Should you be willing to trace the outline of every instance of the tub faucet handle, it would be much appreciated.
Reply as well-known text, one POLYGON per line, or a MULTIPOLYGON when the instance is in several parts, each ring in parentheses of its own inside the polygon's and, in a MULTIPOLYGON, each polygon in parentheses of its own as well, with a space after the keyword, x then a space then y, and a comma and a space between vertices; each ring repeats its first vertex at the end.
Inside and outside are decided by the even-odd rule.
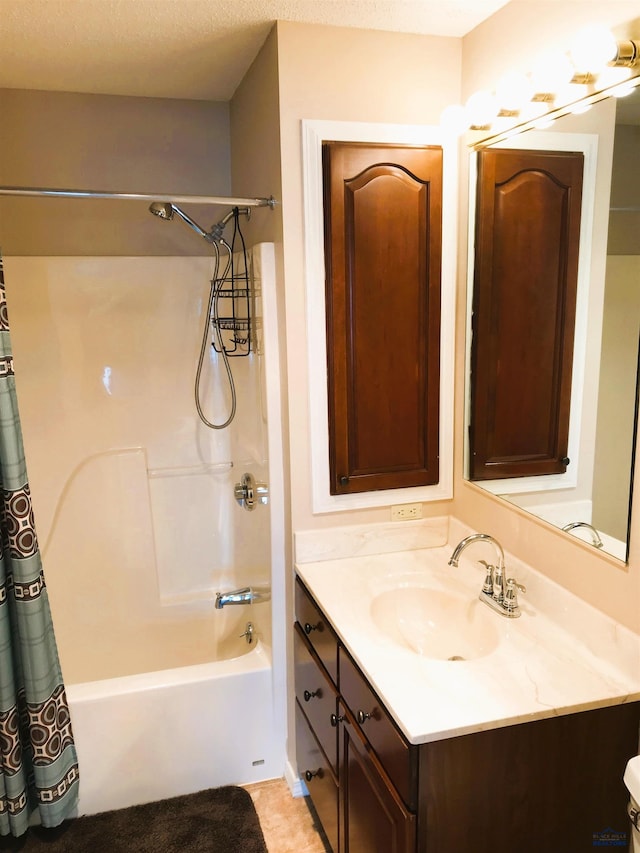
POLYGON ((254 641, 254 634, 255 630, 252 622, 247 622, 246 624, 245 631, 240 635, 240 638, 246 638, 246 642, 251 645, 254 641))

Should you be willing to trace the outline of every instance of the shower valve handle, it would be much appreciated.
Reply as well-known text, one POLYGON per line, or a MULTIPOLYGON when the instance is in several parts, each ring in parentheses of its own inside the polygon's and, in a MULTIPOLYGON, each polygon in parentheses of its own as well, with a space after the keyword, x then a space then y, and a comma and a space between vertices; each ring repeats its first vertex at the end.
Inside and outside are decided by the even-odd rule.
POLYGON ((240 482, 235 485, 234 490, 234 496, 238 504, 246 510, 251 511, 259 504, 267 505, 269 496, 268 486, 264 483, 258 483, 251 473, 245 473, 242 477, 240 482))

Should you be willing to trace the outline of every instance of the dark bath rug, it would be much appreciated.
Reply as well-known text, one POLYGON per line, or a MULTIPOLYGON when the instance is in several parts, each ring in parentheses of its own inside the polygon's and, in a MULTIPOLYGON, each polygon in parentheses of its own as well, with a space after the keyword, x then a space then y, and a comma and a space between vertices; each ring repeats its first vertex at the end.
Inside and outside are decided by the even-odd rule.
POLYGON ((24 851, 24 853, 62 853, 267 853, 264 838, 250 794, 242 788, 232 785, 151 803, 66 821, 56 829, 33 827, 21 838, 0 837, 0 850, 24 851))

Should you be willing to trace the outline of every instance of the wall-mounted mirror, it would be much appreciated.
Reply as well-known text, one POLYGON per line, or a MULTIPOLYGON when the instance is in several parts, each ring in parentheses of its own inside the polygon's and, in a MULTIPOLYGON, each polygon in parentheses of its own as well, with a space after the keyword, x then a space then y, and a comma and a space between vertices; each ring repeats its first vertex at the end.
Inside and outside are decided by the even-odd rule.
MULTIPOLYGON (((470 257, 467 343, 467 392, 465 478, 611 555, 625 561, 627 556, 637 405, 638 347, 640 328, 640 174, 636 166, 640 148, 640 86, 623 98, 603 97, 587 111, 559 117, 548 129, 534 129, 497 141, 473 142, 470 189, 470 257), (578 266, 570 377, 569 429, 565 471, 528 476, 508 474, 509 466, 495 469, 503 473, 492 480, 485 470, 480 478, 473 456, 474 407, 472 401, 477 372, 477 354, 473 348, 483 340, 475 329, 479 314, 477 298, 479 284, 473 258, 482 263, 479 253, 479 217, 484 215, 477 203, 478 158, 483 150, 491 147, 516 149, 539 159, 540 152, 577 152, 584 160, 579 228, 578 266)), ((494 324, 494 334, 501 335, 500 327, 518 312, 532 323, 519 323, 522 352, 527 353, 527 335, 537 336, 540 332, 530 294, 519 304, 517 287, 508 297, 508 308, 494 324)), ((516 374, 524 385, 536 381, 531 363, 516 374)))

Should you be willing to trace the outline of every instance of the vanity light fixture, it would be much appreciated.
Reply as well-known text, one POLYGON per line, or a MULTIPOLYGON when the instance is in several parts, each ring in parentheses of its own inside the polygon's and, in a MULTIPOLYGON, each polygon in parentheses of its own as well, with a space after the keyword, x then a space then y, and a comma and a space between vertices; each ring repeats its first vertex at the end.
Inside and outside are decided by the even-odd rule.
POLYGON ((458 136, 468 130, 490 131, 494 134, 508 133, 510 129, 530 123, 539 126, 541 122, 552 121, 560 115, 570 112, 585 112, 601 91, 619 97, 629 94, 637 83, 637 79, 631 80, 633 68, 640 66, 640 41, 630 39, 617 41, 611 32, 601 27, 591 26, 584 29, 575 36, 567 53, 547 54, 541 57, 529 73, 509 72, 500 79, 494 92, 480 91, 471 95, 464 106, 452 105, 443 110, 440 124, 447 133, 458 136))
POLYGON ((615 67, 634 67, 640 60, 640 41, 632 40, 625 40, 617 43, 617 48, 616 55, 611 64, 615 67))

